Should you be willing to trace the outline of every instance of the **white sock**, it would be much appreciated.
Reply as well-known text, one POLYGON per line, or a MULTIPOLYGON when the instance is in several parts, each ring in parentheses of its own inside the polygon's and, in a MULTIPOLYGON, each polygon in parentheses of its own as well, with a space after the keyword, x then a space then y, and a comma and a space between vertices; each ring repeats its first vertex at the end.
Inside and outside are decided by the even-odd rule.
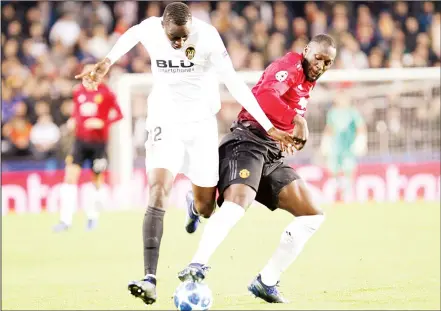
POLYGON ((76 184, 71 184, 63 183, 60 188, 60 221, 64 223, 69 226, 72 224, 72 218, 77 206, 77 195, 78 189, 76 184))
POLYGON ((279 246, 267 264, 260 273, 261 275, 262 281, 265 285, 272 286, 276 284, 280 279, 281 274, 291 265, 300 253, 306 243, 317 230, 324 220, 324 215, 315 215, 311 216, 306 216, 296 217, 295 220, 288 225, 282 234, 279 246))
POLYGON ((104 198, 103 196, 104 192, 102 187, 98 187, 100 188, 95 188, 95 189, 92 202, 86 206, 85 207, 85 212, 87 219, 91 220, 95 220, 98 219, 99 215, 99 208, 103 207, 104 198))
POLYGON ((243 216, 245 212, 244 208, 237 204, 229 201, 224 201, 220 209, 212 216, 211 216, 206 225, 198 248, 191 262, 194 263, 207 264, 210 258, 216 249, 226 237, 230 231, 243 216))

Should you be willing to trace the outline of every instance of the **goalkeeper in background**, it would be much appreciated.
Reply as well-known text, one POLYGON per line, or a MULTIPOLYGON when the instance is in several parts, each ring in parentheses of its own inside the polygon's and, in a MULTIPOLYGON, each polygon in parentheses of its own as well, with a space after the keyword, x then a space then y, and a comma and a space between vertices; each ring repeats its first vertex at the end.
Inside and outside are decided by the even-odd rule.
POLYGON ((366 126, 363 118, 357 109, 351 105, 350 98, 342 94, 337 96, 333 106, 328 112, 326 120, 326 126, 322 137, 321 148, 321 152, 327 159, 327 166, 332 175, 337 181, 337 191, 341 192, 341 197, 345 202, 349 202, 353 200, 353 187, 357 163, 357 156, 361 156, 365 154, 367 149, 367 135, 366 126))

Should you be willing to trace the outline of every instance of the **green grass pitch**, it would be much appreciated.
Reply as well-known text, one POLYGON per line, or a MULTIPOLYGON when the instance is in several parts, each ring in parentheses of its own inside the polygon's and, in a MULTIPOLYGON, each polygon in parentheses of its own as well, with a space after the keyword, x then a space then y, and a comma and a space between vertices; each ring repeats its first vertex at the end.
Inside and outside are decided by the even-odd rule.
MULTIPOLYGON (((283 211, 270 212, 260 207, 251 208, 214 255, 210 263, 212 268, 206 281, 214 293, 213 309, 227 310, 360 309, 440 309, 440 204, 416 203, 383 204, 369 203, 366 204, 326 206, 327 220, 307 245, 297 260, 282 277, 280 289, 291 302, 285 305, 267 304, 250 296, 247 292, 247 285, 267 261, 278 243, 283 228, 293 219, 283 211)), ((127 289, 127 282, 143 276, 142 244, 141 233, 143 210, 102 213, 100 225, 95 232, 86 232, 84 216, 81 212, 75 216, 73 230, 62 234, 53 234, 50 229, 57 219, 56 214, 24 215, 9 215, 2 218, 2 310, 20 309, 120 310, 173 309, 172 294, 179 282, 175 274, 189 262, 197 246, 202 230, 193 235, 187 235, 183 229, 184 211, 171 208, 167 213, 158 274, 158 302, 149 308, 130 296, 127 289)))

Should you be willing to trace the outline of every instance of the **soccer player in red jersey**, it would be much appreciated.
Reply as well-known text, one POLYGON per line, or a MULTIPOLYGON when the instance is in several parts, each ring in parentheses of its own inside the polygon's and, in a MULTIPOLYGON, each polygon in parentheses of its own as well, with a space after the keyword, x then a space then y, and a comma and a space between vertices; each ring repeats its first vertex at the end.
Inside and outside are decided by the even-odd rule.
MULTIPOLYGON (((268 302, 279 303, 287 302, 276 288, 281 275, 290 265, 302 250, 305 244, 321 225, 324 220, 323 212, 315 203, 305 183, 291 166, 284 164, 282 150, 286 150, 290 153, 295 151, 289 146, 282 146, 265 134, 261 127, 246 110, 242 109, 229 134, 225 136, 219 147, 219 180, 218 187, 219 193, 218 204, 221 208, 211 217, 207 223, 198 249, 189 266, 179 273, 178 277, 183 281, 190 279, 200 281, 205 278, 208 260, 230 231, 242 217, 252 202, 256 200, 271 210, 282 209, 296 217, 283 231, 279 246, 270 260, 257 277, 253 280, 248 289, 252 294, 268 302)), ((300 151, 307 141, 309 132, 304 116, 309 95, 319 77, 332 66, 336 55, 336 45, 330 36, 323 34, 314 37, 305 48, 302 54, 290 52, 267 67, 259 81, 252 90, 264 112, 276 128, 293 133, 295 143, 294 148, 300 151)))
POLYGON ((103 190, 101 186, 103 182, 103 173, 107 167, 106 150, 108 139, 110 125, 118 121, 123 117, 115 96, 105 83, 100 83, 96 89, 86 89, 81 83, 74 88, 73 94, 74 108, 73 113, 68 122, 69 127, 75 131, 75 142, 71 153, 66 159, 66 163, 64 183, 60 190, 60 201, 61 205, 60 216, 60 223, 53 228, 57 232, 66 230, 71 226, 73 214, 76 206, 77 198, 77 185, 83 164, 87 160, 91 161, 93 174, 93 183, 96 188, 94 199, 94 204, 89 206, 84 206, 88 220, 87 225, 87 229, 94 229, 97 223, 98 213, 97 207, 101 207, 104 196, 103 190))

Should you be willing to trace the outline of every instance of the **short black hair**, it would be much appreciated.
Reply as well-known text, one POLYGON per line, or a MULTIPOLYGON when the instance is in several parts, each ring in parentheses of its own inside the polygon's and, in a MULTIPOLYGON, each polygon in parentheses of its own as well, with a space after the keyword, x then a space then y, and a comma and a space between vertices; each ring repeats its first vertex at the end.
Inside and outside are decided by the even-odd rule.
POLYGON ((319 34, 315 36, 311 39, 311 42, 316 42, 320 44, 324 43, 331 47, 336 48, 336 44, 333 38, 330 36, 326 34, 319 34))
POLYGON ((172 22, 174 24, 178 26, 180 26, 185 25, 190 19, 191 21, 191 13, 189 7, 185 4, 181 2, 174 2, 169 4, 165 7, 165 9, 163 15, 163 19, 164 23, 172 22))

